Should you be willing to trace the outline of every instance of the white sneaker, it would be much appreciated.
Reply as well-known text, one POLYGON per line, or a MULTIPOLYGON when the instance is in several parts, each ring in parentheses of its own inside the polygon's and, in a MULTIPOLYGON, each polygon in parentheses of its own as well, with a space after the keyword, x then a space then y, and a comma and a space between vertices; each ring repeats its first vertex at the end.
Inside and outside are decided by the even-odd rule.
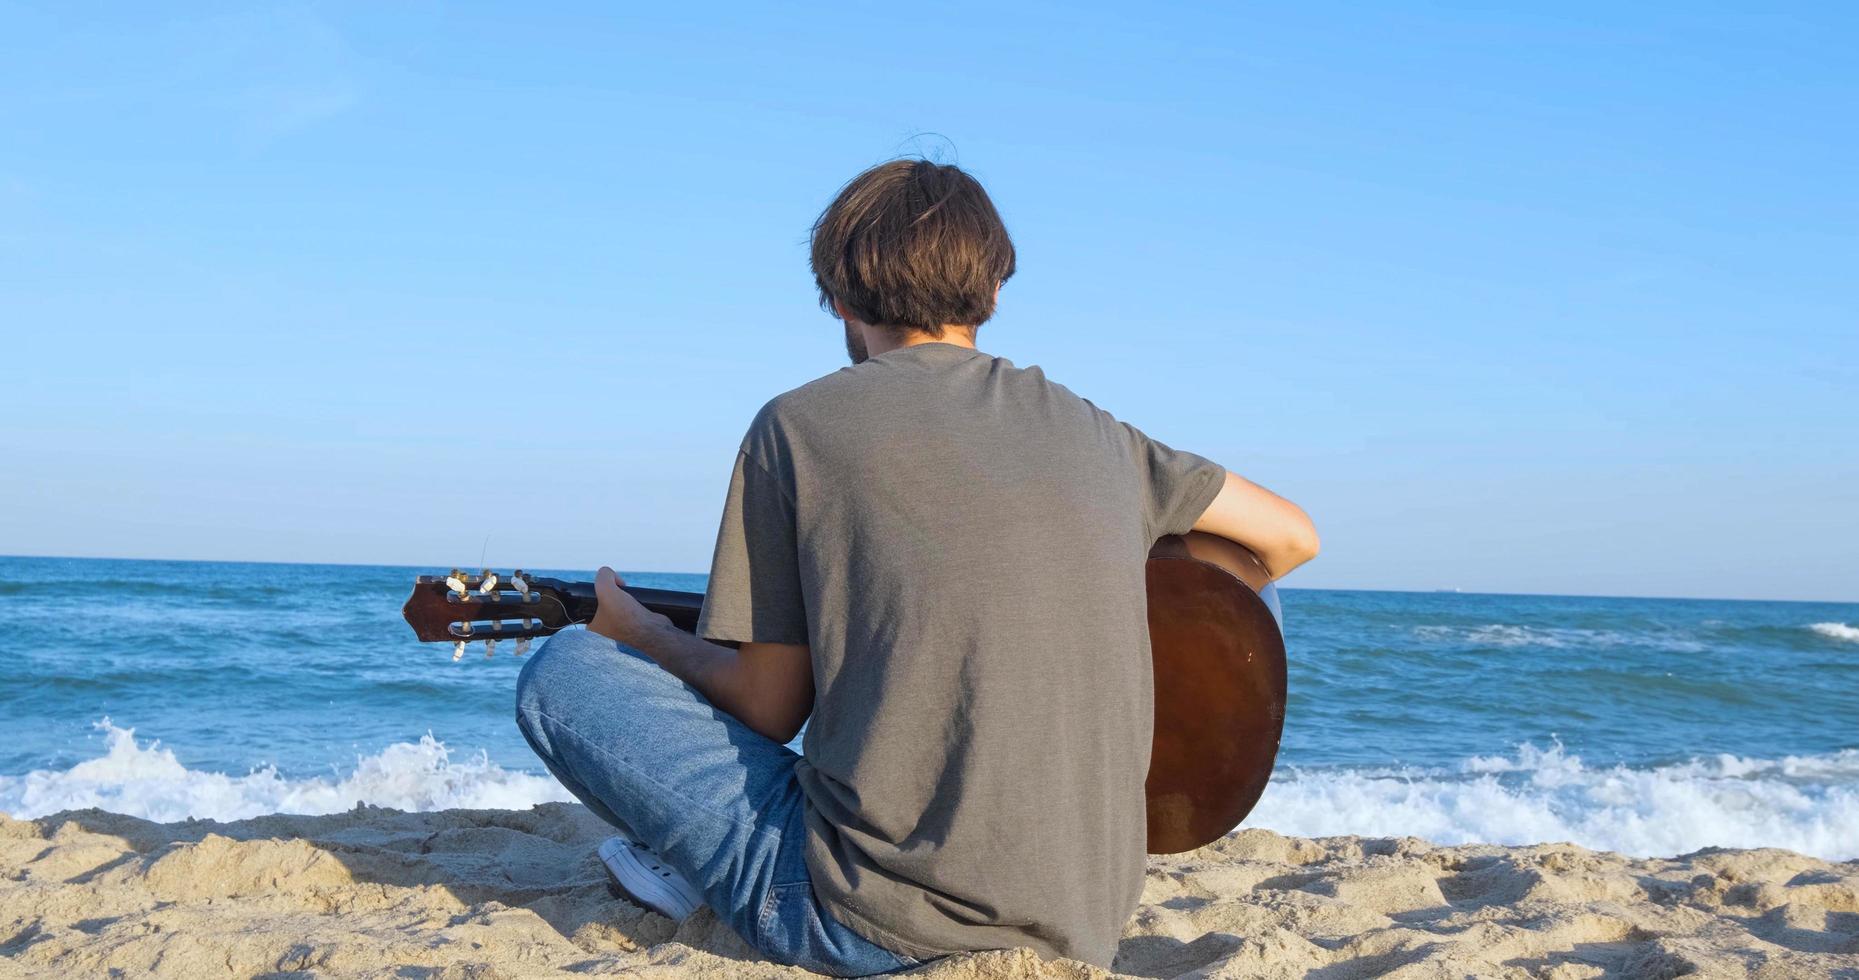
POLYGON ((676 921, 682 921, 704 904, 702 893, 678 872, 665 863, 656 852, 624 835, 616 835, 603 842, 597 852, 613 884, 624 897, 676 921))

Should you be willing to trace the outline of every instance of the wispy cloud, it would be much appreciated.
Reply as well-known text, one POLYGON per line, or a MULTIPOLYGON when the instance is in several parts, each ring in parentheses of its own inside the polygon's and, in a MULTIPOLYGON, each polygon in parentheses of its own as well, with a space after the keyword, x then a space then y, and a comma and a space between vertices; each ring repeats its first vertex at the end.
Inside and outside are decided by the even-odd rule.
POLYGON ((216 102, 231 110, 244 135, 265 143, 300 132, 341 115, 361 101, 363 92, 359 60, 338 29, 311 8, 292 6, 250 9, 197 24, 199 45, 214 56, 216 102))
POLYGON ((238 95, 244 126, 248 134, 265 141, 280 138, 312 127, 342 114, 360 101, 361 87, 349 77, 333 77, 322 80, 252 84, 238 95))
POLYGON ((0 71, 8 92, 0 112, 125 114, 183 127, 196 125, 241 139, 267 142, 314 127, 344 113, 363 101, 366 65, 335 24, 307 5, 274 3, 243 6, 207 17, 179 15, 153 7, 140 18, 117 18, 87 28, 48 32, 40 40, 40 70, 0 71))

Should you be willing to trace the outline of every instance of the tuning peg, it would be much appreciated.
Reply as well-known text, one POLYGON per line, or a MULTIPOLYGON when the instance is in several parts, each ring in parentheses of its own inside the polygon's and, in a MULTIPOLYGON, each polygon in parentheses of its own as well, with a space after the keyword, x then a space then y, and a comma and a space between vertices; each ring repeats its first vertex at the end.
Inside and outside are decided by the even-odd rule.
POLYGON ((488 568, 483 570, 482 577, 482 581, 479 590, 480 595, 488 595, 494 591, 499 580, 497 576, 488 568))
POLYGON ((523 570, 517 569, 512 574, 510 580, 510 584, 519 594, 527 596, 531 590, 524 576, 523 570))
POLYGON ((455 643, 455 648, 452 660, 456 662, 460 661, 465 653, 466 645, 466 641, 458 639, 455 643))
POLYGON ((514 656, 521 657, 526 655, 530 646, 530 638, 526 636, 517 638, 514 645, 514 656))
POLYGON ((485 639, 485 655, 486 659, 490 659, 494 657, 496 647, 498 640, 494 639, 485 639))
POLYGON ((461 596, 467 594, 469 590, 464 581, 462 572, 458 569, 454 568, 445 580, 445 584, 455 593, 461 596))

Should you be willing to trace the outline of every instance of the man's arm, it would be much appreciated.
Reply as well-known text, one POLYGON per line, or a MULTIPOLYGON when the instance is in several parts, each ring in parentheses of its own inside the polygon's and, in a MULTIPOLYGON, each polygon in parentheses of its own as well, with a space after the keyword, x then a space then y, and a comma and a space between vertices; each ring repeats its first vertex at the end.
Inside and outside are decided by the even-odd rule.
POLYGON ((809 646, 803 644, 743 643, 736 650, 678 630, 666 617, 648 611, 620 587, 624 585, 610 567, 602 567, 595 578, 599 609, 587 628, 643 652, 659 665, 703 694, 711 703, 763 736, 785 744, 796 735, 811 712, 814 692, 809 646))
POLYGON ((1220 492, 1193 526, 1194 530, 1208 532, 1236 542, 1252 550, 1265 564, 1273 579, 1278 579, 1318 555, 1320 544, 1314 524, 1303 510, 1291 502, 1229 471, 1220 492))

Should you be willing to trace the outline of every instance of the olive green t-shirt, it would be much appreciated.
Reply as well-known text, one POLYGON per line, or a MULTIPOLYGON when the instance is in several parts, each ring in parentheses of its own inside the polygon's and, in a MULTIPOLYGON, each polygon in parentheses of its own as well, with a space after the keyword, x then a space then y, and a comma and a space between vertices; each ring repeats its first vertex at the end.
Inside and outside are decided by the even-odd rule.
POLYGON ((1225 470, 1196 455, 1170 450, 1030 368, 960 346, 932 343, 887 352, 778 396, 755 418, 736 460, 698 633, 716 640, 810 644, 816 694, 796 774, 807 801, 807 860, 816 894, 833 916, 874 943, 919 958, 960 951, 1023 946, 1108 967, 1143 884, 1146 828, 1144 789, 1154 719, 1143 562, 1157 536, 1187 531, 1220 490, 1225 470))

